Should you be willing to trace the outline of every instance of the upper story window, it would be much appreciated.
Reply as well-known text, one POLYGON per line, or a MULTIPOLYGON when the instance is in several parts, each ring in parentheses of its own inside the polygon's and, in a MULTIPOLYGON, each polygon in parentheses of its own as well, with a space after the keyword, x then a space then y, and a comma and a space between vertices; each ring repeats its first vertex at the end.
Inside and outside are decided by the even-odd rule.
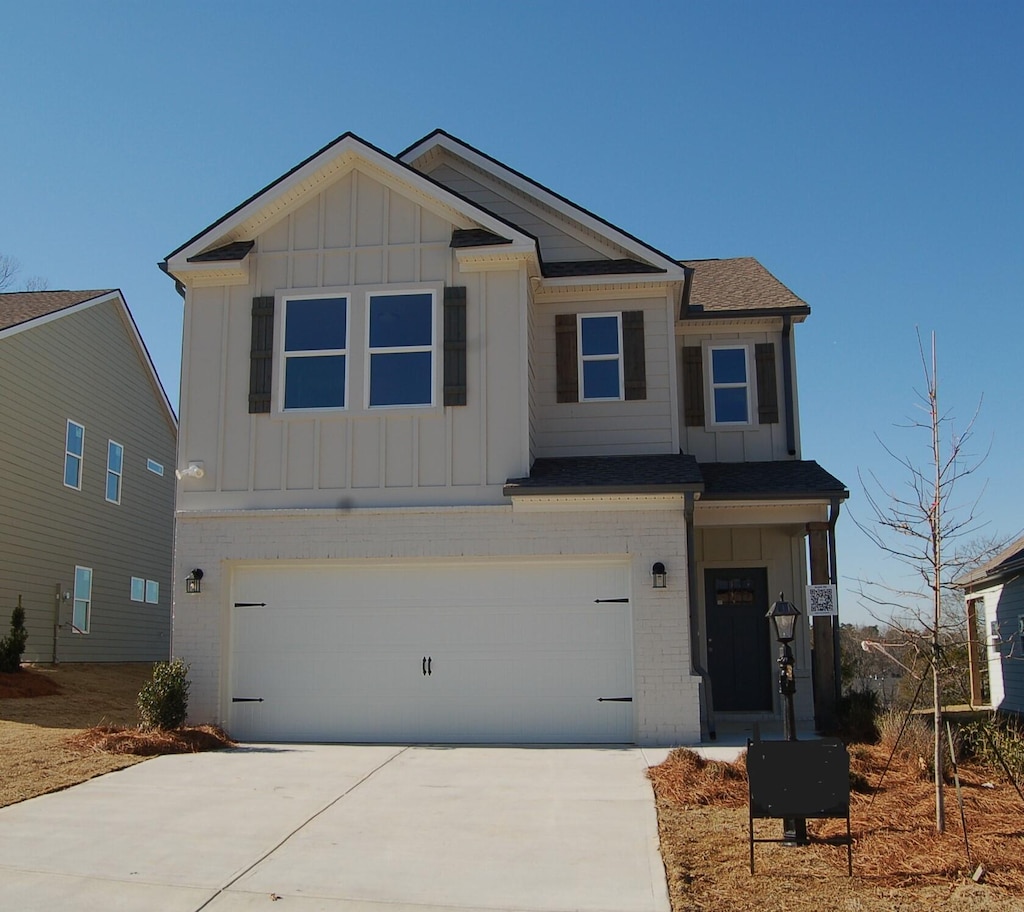
POLYGON ((747 346, 713 346, 709 348, 710 358, 710 375, 712 422, 716 424, 749 424, 751 420, 749 352, 747 346))
POLYGON ((68 419, 66 433, 66 449, 64 467, 64 485, 81 491, 82 477, 82 468, 84 452, 84 436, 85 430, 84 426, 68 419))
POLYGON ((151 458, 148 458, 146 464, 147 470, 158 476, 164 476, 164 466, 151 458))
POLYGON ((579 315, 579 384, 582 394, 580 398, 584 401, 605 400, 622 400, 623 393, 622 323, 620 313, 607 314, 579 315))
POLYGON ((123 461, 124 447, 110 439, 108 443, 108 452, 106 482, 106 492, 105 496, 107 501, 118 505, 121 500, 123 461))
POLYGON ((298 298, 285 300, 283 353, 284 357, 284 410, 342 408, 346 406, 348 315, 348 297, 298 298))
POLYGON ((77 633, 88 633, 91 613, 91 601, 93 572, 91 568, 76 566, 75 571, 74 599, 72 613, 72 623, 73 631, 77 633))
POLYGON ((368 302, 368 407, 430 406, 434 401, 435 294, 431 292, 370 294, 368 302))
POLYGON ((145 597, 145 579, 136 577, 131 577, 130 590, 130 597, 132 601, 139 602, 143 602, 145 597))
POLYGON ((146 580, 145 587, 145 602, 152 604, 157 604, 159 601, 159 582, 152 580, 146 580))

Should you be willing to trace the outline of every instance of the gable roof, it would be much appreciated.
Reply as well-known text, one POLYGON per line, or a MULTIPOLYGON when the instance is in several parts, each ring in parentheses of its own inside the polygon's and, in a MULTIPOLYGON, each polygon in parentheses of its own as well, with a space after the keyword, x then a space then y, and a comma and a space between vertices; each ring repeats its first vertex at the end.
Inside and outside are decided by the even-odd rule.
POLYGON ((1010 575, 1024 572, 1024 535, 1011 543, 994 557, 980 567, 957 578, 953 583, 959 588, 975 590, 994 583, 1010 575))
POLYGON ((16 292, 0 294, 0 330, 7 329, 60 311, 112 292, 112 288, 99 290, 70 291, 72 290, 16 292))
POLYGON ((689 296, 680 315, 682 319, 734 314, 738 311, 750 316, 759 315, 787 314, 804 317, 810 314, 810 307, 771 273, 753 257, 680 261, 682 265, 694 271, 689 296))
POLYGON ((510 185, 548 207, 604 236, 636 257, 650 262, 657 269, 683 277, 679 262, 675 259, 619 227, 442 129, 438 128, 399 153, 397 159, 410 164, 436 147, 441 147, 510 185))
POLYGON ((145 367, 172 429, 176 434, 178 425, 177 418, 136 323, 120 290, 116 289, 107 290, 55 291, 0 293, 0 340, 24 331, 33 329, 93 306, 111 302, 115 305, 145 367))
POLYGON ((173 276, 175 266, 221 261, 223 257, 208 258, 217 251, 226 250, 234 257, 245 255, 240 243, 251 241, 256 233, 280 212, 290 208, 296 201, 346 167, 351 159, 358 158, 445 206, 494 234, 510 236, 510 243, 536 250, 536 239, 526 231, 476 204, 352 133, 346 132, 235 207, 166 256, 160 267, 173 276))

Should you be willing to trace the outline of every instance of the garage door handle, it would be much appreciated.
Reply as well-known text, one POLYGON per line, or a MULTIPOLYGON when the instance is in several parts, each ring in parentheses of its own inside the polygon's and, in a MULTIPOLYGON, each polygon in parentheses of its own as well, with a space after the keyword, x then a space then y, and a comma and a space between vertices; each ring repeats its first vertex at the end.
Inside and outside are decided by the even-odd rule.
POLYGON ((598 698, 598 702, 632 702, 634 698, 630 697, 617 697, 613 698, 598 698))
POLYGON ((432 657, 427 657, 427 674, 428 676, 432 675, 432 657))
POLYGON ((422 672, 423 676, 426 676, 427 672, 426 664, 428 659, 424 656, 422 660, 422 672))
POLYGON ((421 667, 423 676, 428 676, 432 675, 432 657, 423 656, 422 663, 421 667))

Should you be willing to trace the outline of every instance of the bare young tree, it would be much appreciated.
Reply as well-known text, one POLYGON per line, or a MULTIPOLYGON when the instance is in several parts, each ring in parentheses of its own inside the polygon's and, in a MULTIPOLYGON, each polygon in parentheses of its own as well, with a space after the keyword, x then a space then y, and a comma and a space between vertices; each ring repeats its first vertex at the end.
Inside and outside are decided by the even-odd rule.
MULTIPOLYGON (((21 264, 15 257, 5 254, 0 254, 0 293, 9 290, 14 284, 21 269, 21 264)), ((49 287, 49 283, 45 278, 38 276, 30 276, 24 283, 23 291, 46 291, 49 287)))
POLYGON ((933 688, 936 831, 944 832, 943 772, 944 740, 942 713, 941 653, 960 630, 960 619, 949 610, 950 595, 956 593, 953 583, 979 556, 961 546, 967 540, 974 539, 981 525, 977 518, 978 499, 959 504, 955 498, 963 480, 976 472, 988 455, 970 456, 965 448, 971 438, 978 410, 961 433, 956 431, 951 414, 940 412, 935 335, 931 336, 930 355, 917 334, 925 384, 924 392, 917 392, 922 417, 912 418, 904 428, 928 434, 930 458, 924 463, 900 454, 880 440, 883 450, 903 468, 904 482, 899 488, 886 487, 872 471, 869 484, 861 477, 872 521, 856 524, 882 551, 912 570, 917 583, 907 588, 896 588, 880 583, 862 583, 860 594, 868 603, 890 614, 889 626, 902 632, 907 640, 927 643, 933 688))

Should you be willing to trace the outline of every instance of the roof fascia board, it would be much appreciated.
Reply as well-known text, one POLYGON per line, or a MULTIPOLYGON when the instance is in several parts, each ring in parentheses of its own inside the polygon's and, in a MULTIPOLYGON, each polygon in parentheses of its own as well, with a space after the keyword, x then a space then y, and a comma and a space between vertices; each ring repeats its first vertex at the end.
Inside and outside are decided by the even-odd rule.
POLYGON ((704 311, 686 313, 681 316, 680 322, 686 323, 715 322, 723 320, 742 318, 750 318, 779 317, 789 316, 797 320, 801 321, 811 314, 810 306, 805 305, 801 307, 785 308, 756 308, 704 311))
POLYGON ((529 196, 536 198, 549 207, 600 235, 607 237, 615 244, 646 260, 656 259, 673 276, 684 277, 684 269, 675 259, 532 179, 442 130, 436 130, 397 156, 400 161, 408 163, 436 146, 440 146, 453 154, 466 160, 481 170, 492 174, 529 196))
POLYGON ((686 495, 677 491, 668 491, 647 493, 636 490, 630 491, 611 491, 603 492, 598 489, 592 488, 570 494, 560 494, 551 489, 526 497, 514 495, 509 498, 514 512, 596 512, 651 511, 658 510, 683 511, 686 495))
POLYGON ((514 225, 496 216, 351 133, 346 133, 255 194, 168 255, 165 261, 173 272, 178 270, 183 262, 231 233, 271 203, 299 187, 333 162, 337 161, 340 169, 348 167, 355 168, 357 160, 361 159, 403 184, 420 191, 424 196, 436 199, 468 220, 501 234, 514 232, 513 240, 520 243, 536 243, 534 238, 514 225))

